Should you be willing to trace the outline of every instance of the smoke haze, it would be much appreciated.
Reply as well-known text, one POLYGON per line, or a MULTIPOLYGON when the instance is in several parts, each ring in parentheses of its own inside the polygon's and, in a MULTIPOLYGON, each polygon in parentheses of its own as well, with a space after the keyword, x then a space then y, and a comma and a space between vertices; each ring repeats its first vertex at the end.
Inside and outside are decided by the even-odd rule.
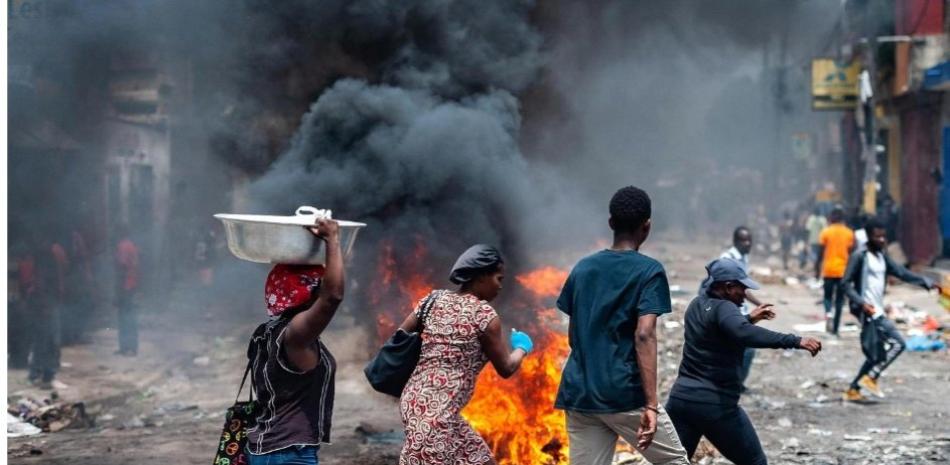
MULTIPOLYGON (((212 213, 233 208, 231 177, 248 177, 246 213, 290 214, 301 203, 334 209, 337 218, 369 222, 357 245, 353 273, 362 283, 373 283, 380 243, 393 243, 396 255, 414 253, 403 244, 426 243, 432 283, 441 286, 454 256, 476 241, 500 245, 516 269, 561 259, 606 237, 607 200, 615 189, 633 183, 653 195, 656 231, 720 236, 761 204, 774 213, 783 200, 802 198, 810 188, 808 171, 821 168, 790 156, 790 134, 807 131, 821 138, 822 118, 809 110, 807 61, 836 29, 840 6, 823 1, 647 2, 374 1, 111 2, 49 1, 43 22, 18 19, 11 27, 11 62, 33 62, 35 76, 69 84, 40 102, 90 155, 104 150, 100 120, 108 118, 108 73, 119 55, 151 55, 170 64, 171 131, 178 133, 172 169, 171 220, 206 221, 212 213)), ((28 185, 11 194, 11 216, 24 225, 35 223, 28 209, 28 185)), ((23 121, 38 102, 11 97, 11 124, 23 121)), ((82 180, 67 175, 54 198, 71 199, 82 180)), ((41 168, 25 166, 15 173, 23 179, 39 179, 41 168)), ((86 206, 90 219, 105 222, 94 206, 86 206)), ((175 247, 173 224, 162 247, 175 247)), ((86 173, 102 162, 90 161, 86 173)))
POLYGON ((550 160, 573 179, 598 181, 578 184, 602 205, 614 187, 634 182, 648 190, 655 198, 655 225, 702 232, 709 225, 721 233, 742 221, 760 202, 777 209, 780 199, 802 200, 813 186, 805 181, 814 167, 791 156, 791 133, 803 131, 823 136, 823 115, 811 111, 809 97, 809 61, 835 30, 841 8, 833 2, 718 2, 674 1, 666 2, 599 2, 592 4, 561 2, 545 18, 551 50, 544 81, 560 99, 561 112, 569 116, 551 124, 536 124, 528 117, 531 151, 550 160), (790 41, 788 37, 810 37, 805 41, 790 41))

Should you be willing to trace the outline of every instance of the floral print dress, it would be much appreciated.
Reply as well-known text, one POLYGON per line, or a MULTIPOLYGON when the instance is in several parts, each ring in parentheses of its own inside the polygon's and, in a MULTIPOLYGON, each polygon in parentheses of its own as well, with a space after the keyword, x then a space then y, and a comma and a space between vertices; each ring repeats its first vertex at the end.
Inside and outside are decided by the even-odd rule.
MULTIPOLYGON (((400 405, 406 432, 406 441, 400 456, 400 465, 438 464, 443 465, 475 465, 493 462, 491 452, 486 443, 461 416, 460 412, 472 397, 477 376, 488 360, 478 339, 497 314, 491 306, 470 294, 460 294, 450 291, 433 291, 437 294, 424 326, 420 359, 403 392, 400 405)), ((418 304, 415 313, 419 312, 418 304)))

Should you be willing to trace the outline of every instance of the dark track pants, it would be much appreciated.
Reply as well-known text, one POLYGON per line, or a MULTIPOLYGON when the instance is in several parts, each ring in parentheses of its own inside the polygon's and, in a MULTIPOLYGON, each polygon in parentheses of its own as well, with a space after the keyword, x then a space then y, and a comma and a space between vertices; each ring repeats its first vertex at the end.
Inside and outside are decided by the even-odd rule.
POLYGON ((666 409, 674 425, 681 443, 690 457, 694 454, 700 440, 704 436, 716 447, 723 456, 737 465, 766 465, 767 460, 754 427, 743 409, 737 405, 723 405, 694 402, 670 397, 666 405, 666 409))
POLYGON ((834 308, 832 330, 832 334, 838 334, 845 298, 844 291, 841 285, 841 278, 824 278, 823 290, 824 292, 823 300, 826 316, 832 315, 832 307, 834 308))
POLYGON ((899 331, 891 320, 885 317, 882 317, 876 321, 867 319, 865 324, 875 324, 887 347, 887 351, 885 360, 879 363, 874 363, 866 359, 850 386, 858 390, 858 381, 866 374, 875 380, 879 378, 882 372, 892 364, 901 353, 905 350, 906 344, 899 331))

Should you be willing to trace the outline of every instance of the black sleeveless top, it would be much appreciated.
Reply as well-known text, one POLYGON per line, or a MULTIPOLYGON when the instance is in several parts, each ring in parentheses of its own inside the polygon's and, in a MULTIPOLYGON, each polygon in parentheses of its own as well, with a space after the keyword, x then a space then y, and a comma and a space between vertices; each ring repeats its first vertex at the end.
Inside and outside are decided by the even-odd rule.
POLYGON ((248 348, 248 358, 252 361, 251 374, 258 405, 261 412, 257 419, 257 425, 248 430, 248 447, 252 454, 264 454, 296 445, 317 445, 329 443, 334 392, 335 360, 325 346, 318 340, 312 345, 319 354, 319 363, 314 369, 307 372, 298 371, 289 363, 282 343, 283 334, 290 318, 276 318, 259 326, 255 331, 248 348))

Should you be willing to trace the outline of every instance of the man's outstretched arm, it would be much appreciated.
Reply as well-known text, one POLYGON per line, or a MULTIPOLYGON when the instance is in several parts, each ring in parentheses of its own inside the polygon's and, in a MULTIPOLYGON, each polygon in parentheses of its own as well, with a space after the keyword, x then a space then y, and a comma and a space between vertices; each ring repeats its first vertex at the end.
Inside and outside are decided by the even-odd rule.
POLYGON ((887 274, 894 276, 903 281, 910 284, 916 285, 928 290, 932 289, 936 286, 933 281, 926 277, 912 272, 905 267, 899 264, 887 255, 884 255, 886 266, 886 270, 887 274))

